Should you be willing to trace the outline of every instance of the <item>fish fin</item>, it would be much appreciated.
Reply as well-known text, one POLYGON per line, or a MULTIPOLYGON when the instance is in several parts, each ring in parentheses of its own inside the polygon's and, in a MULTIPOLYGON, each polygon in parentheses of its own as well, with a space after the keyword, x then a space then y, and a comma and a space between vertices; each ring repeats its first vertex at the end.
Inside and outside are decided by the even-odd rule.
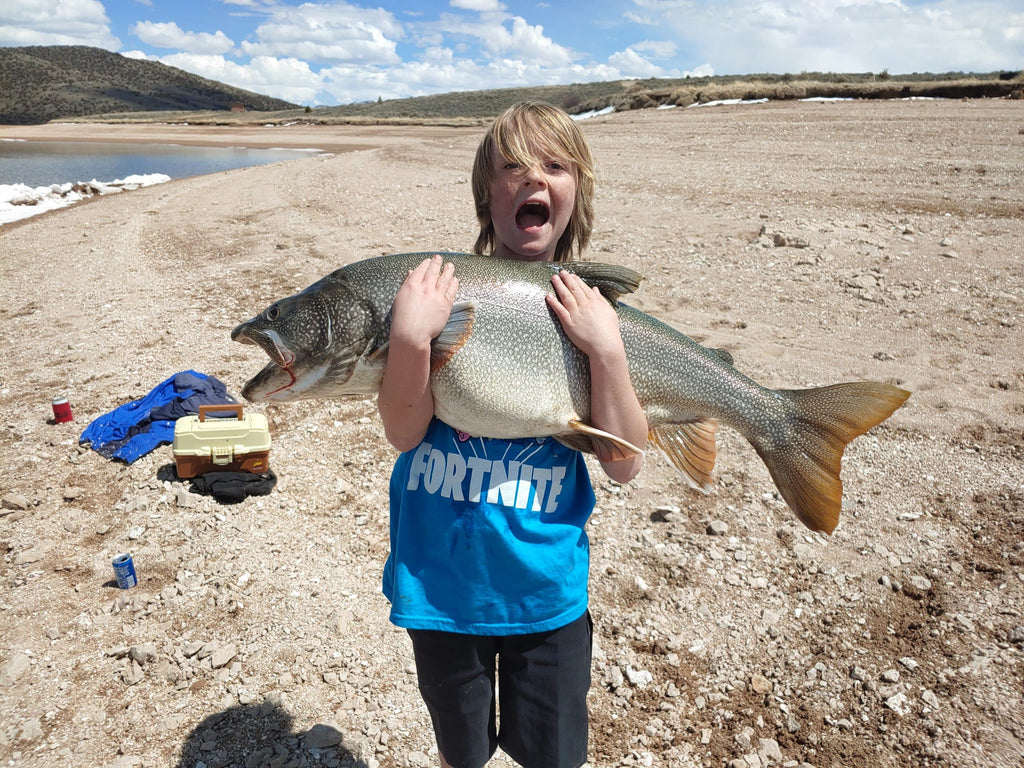
POLYGON ((831 534, 838 523, 842 504, 841 459, 847 444, 886 419, 907 400, 911 393, 892 385, 867 382, 857 382, 803 390, 778 390, 777 393, 789 399, 796 405, 798 413, 793 419, 784 444, 769 445, 751 441, 767 467, 782 496, 804 525, 813 530, 831 534))
POLYGON ((596 262, 575 261, 559 263, 557 266, 578 275, 588 285, 596 286, 607 299, 614 303, 621 295, 634 292, 638 289, 643 277, 640 273, 627 267, 596 262))
POLYGON ((649 439, 694 486, 705 490, 710 487, 713 481, 713 470, 716 458, 716 432, 720 423, 715 418, 683 423, 659 425, 650 431, 649 439))
POLYGON ((723 348, 707 348, 710 352, 718 357, 721 361, 730 366, 734 366, 734 359, 731 353, 727 350, 723 348))
POLYGON ((474 302, 456 302, 452 308, 448 321, 441 333, 433 341, 431 347, 431 374, 435 374, 442 370, 447 363, 471 336, 475 319, 476 308, 474 302))
POLYGON ((595 454, 600 461, 604 462, 628 459, 638 455, 643 455, 643 451, 627 441, 574 419, 569 421, 570 431, 559 434, 554 436, 556 440, 570 448, 583 452, 595 454))
POLYGON ((390 341, 386 340, 383 344, 375 347, 372 347, 366 351, 364 355, 368 362, 374 362, 374 363, 387 356, 389 348, 390 341))

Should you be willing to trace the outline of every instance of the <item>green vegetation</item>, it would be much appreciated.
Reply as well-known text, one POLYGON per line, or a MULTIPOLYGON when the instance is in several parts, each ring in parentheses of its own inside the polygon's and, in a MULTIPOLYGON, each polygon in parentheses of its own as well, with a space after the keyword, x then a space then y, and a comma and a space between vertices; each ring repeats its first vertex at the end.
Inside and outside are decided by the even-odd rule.
POLYGON ((233 103, 243 104, 246 108, 260 111, 296 108, 296 105, 211 81, 159 63, 132 59, 97 48, 82 46, 32 46, 0 49, 0 124, 36 124, 54 120, 111 112, 131 112, 141 110, 229 110, 233 103))
POLYGON ((38 123, 56 119, 113 122, 189 122, 198 124, 301 123, 324 124, 424 123, 448 125, 484 124, 514 102, 531 99, 547 101, 575 114, 612 107, 618 111, 671 105, 680 106, 729 99, 759 99, 782 100, 818 97, 873 99, 920 97, 969 98, 1024 97, 1024 72, 960 73, 893 75, 888 72, 843 74, 814 72, 692 78, 628 80, 460 92, 329 107, 301 107, 213 82, 158 63, 130 59, 95 48, 50 46, 0 49, 0 123, 38 123), (245 104, 247 112, 229 112, 232 101, 245 104))

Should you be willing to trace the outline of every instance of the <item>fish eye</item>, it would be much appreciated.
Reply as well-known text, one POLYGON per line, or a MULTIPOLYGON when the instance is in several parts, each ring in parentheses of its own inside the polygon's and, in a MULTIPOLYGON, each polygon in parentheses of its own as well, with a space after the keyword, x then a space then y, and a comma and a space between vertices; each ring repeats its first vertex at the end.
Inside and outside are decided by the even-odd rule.
POLYGON ((266 310, 265 315, 266 319, 273 321, 277 319, 280 315, 280 310, 279 305, 275 304, 266 310))

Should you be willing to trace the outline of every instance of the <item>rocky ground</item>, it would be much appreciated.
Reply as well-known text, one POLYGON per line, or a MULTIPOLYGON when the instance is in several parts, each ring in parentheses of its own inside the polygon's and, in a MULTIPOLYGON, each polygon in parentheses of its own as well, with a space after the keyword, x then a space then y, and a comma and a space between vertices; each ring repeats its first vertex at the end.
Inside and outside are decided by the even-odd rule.
MULTIPOLYGON (((905 407, 846 451, 844 519, 831 538, 807 532, 784 506, 754 451, 734 431, 720 431, 717 487, 708 495, 689 490, 664 459, 651 454, 640 477, 625 487, 600 479, 593 523, 592 603, 597 643, 592 694, 591 766, 851 768, 1021 766, 1024 752, 1024 185, 1024 111, 1010 101, 770 104, 624 113, 585 122, 599 166, 598 223, 589 258, 624 263, 647 275, 632 302, 710 346, 730 349, 739 368, 767 386, 798 387, 858 379, 894 382, 915 393, 905 407)), ((268 407, 278 485, 271 495, 222 506, 176 479, 169 446, 128 465, 111 462, 76 444, 87 423, 187 368, 217 376, 235 393, 264 362, 260 350, 231 343, 234 325, 348 261, 388 252, 466 248, 475 236, 468 175, 477 138, 462 131, 351 153, 182 180, 102 199, 2 228, 0 267, 0 761, 9 766, 277 766, 430 766, 437 761, 405 634, 389 625, 379 582, 387 545, 386 482, 393 459, 371 401, 309 402, 268 407), (130 591, 116 588, 110 558, 131 551, 141 583, 130 591), (76 420, 51 424, 50 400, 69 396, 76 420)))

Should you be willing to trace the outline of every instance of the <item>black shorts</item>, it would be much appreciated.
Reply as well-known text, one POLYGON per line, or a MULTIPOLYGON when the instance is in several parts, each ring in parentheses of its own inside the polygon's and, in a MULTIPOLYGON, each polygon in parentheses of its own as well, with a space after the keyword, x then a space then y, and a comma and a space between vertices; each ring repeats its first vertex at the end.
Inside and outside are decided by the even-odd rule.
POLYGON ((578 768, 587 761, 588 717, 586 698, 591 683, 592 626, 588 612, 581 618, 557 630, 535 634, 494 637, 409 629, 414 651, 420 691, 430 713, 439 750, 446 762, 454 768, 482 768, 499 747, 524 768, 578 768), (500 711, 500 730, 495 713, 500 711))

